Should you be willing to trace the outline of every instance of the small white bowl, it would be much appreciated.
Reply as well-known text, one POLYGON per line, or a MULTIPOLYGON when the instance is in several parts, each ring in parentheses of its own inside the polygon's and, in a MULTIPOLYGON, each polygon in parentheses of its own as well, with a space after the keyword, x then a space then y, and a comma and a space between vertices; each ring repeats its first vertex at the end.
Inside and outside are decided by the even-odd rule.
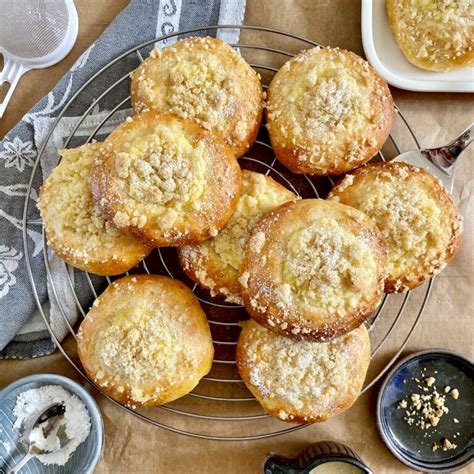
POLYGON ((0 472, 8 471, 25 455, 26 451, 19 439, 20 433, 13 425, 16 420, 12 412, 16 403, 17 396, 24 391, 47 385, 59 385, 69 392, 75 394, 85 405, 89 413, 91 425, 90 433, 86 439, 71 455, 68 461, 64 466, 54 465, 44 465, 37 459, 31 459, 25 468, 25 472, 36 473, 69 474, 78 473, 85 474, 92 473, 100 459, 104 442, 104 432, 102 416, 94 399, 82 386, 72 380, 62 376, 51 374, 38 374, 23 378, 9 385, 0 392, 0 472))

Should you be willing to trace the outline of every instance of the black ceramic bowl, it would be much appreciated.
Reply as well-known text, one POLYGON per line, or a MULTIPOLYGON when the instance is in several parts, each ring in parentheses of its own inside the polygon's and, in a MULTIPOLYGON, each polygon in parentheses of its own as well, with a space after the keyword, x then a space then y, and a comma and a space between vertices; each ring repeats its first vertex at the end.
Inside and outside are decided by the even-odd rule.
POLYGON ((416 353, 404 359, 389 373, 380 390, 377 403, 377 425, 381 436, 389 449, 400 461, 414 469, 421 471, 438 472, 454 471, 468 465, 474 459, 474 444, 473 440, 474 424, 474 367, 471 361, 457 353, 441 349, 434 349, 416 353), (441 417, 438 426, 423 430, 404 421, 405 410, 396 408, 401 400, 409 401, 412 393, 420 393, 419 383, 414 378, 421 379, 432 376, 436 379, 435 384, 441 392, 446 385, 459 390, 459 398, 455 400, 447 394, 445 402, 450 411, 441 417), (433 443, 439 443, 444 437, 457 445, 455 449, 444 451, 440 448, 433 452, 433 443))

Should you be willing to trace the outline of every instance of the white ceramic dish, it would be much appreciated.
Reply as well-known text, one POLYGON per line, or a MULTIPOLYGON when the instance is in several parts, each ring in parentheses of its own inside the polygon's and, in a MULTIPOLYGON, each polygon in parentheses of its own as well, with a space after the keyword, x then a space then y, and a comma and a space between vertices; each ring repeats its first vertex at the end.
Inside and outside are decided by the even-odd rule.
POLYGON ((363 46, 368 61, 388 83, 399 88, 408 90, 430 92, 474 92, 474 68, 466 68, 445 73, 425 71, 414 66, 407 61, 400 50, 394 38, 388 23, 386 12, 385 0, 362 0, 362 10, 361 19, 363 46))

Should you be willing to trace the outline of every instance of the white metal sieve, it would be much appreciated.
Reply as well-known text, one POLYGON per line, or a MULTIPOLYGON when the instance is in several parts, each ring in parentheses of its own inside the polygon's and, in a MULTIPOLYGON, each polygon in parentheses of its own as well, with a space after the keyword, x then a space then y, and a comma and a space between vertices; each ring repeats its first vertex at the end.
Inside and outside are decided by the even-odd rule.
POLYGON ((2 117, 7 105, 20 78, 27 70, 49 67, 61 61, 70 51, 75 43, 78 32, 78 15, 73 0, 0 0, 0 52, 4 58, 4 66, 0 74, 0 85, 7 81, 10 85, 4 100, 0 104, 0 118, 2 117))

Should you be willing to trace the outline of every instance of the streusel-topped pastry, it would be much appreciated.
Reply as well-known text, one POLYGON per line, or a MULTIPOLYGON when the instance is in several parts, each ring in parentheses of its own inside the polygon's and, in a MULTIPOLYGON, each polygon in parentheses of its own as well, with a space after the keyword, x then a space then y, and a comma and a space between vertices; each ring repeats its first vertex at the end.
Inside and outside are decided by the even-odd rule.
POLYGON ((301 53, 287 62, 275 75, 268 90, 267 125, 272 145, 279 160, 293 172, 320 175, 339 175, 355 168, 370 160, 381 148, 387 138, 394 119, 394 104, 387 85, 364 59, 351 52, 336 48, 315 48, 301 53))
POLYGON ((254 143, 261 123, 263 108, 263 92, 259 77, 246 61, 227 44, 219 39, 208 37, 193 37, 184 39, 162 50, 155 49, 132 76, 131 95, 133 108, 139 112, 148 110, 171 111, 198 120, 201 125, 218 131, 237 157, 242 156, 254 143))
POLYGON ((60 163, 42 185, 40 189, 38 205, 43 219, 48 243, 61 258, 76 268, 99 275, 115 275, 123 273, 136 265, 150 252, 151 248, 133 237, 122 232, 103 219, 93 200, 90 184, 93 163, 102 143, 90 143, 74 149, 64 149, 59 152, 62 158, 60 163))
POLYGON ((161 113, 153 111, 140 113, 122 124, 107 137, 95 161, 92 179, 92 188, 95 199, 104 216, 117 227, 125 230, 155 246, 176 246, 199 242, 215 235, 228 221, 235 209, 240 195, 241 183, 241 170, 230 149, 216 132, 207 130, 193 121, 172 113, 161 113))
POLYGON ((318 343, 306 341, 297 341, 272 332, 250 320, 245 322, 237 346, 237 364, 239 372, 246 385, 268 414, 288 422, 321 422, 340 413, 351 406, 360 394, 370 360, 370 342, 368 332, 364 325, 343 336, 326 343, 318 343))
POLYGON ((422 69, 434 71, 447 71, 466 67, 474 66, 474 2, 470 0, 387 0, 386 4, 389 23, 395 38, 402 52, 409 62, 422 69))
POLYGON ((119 402, 134 407, 138 405, 152 406, 166 403, 188 394, 211 369, 214 351, 208 321, 197 299, 185 285, 177 280, 155 275, 136 275, 122 278, 111 284, 97 299, 81 324, 78 333, 78 353, 86 373, 103 392, 119 402))
POLYGON ((385 288, 387 292, 400 292, 415 288, 431 277, 440 272, 453 257, 460 246, 462 230, 462 218, 456 205, 450 195, 433 175, 419 168, 400 162, 371 164, 346 176, 331 192, 328 198, 356 208, 364 212, 374 220, 382 233, 387 245, 387 277, 385 288))
POLYGON ((284 204, 265 217, 254 229, 246 247, 240 280, 242 296, 246 309, 254 320, 271 330, 290 337, 315 341, 327 341, 355 329, 376 309, 382 299, 385 275, 385 246, 382 235, 372 220, 362 212, 345 205, 319 199, 305 199, 284 204))

